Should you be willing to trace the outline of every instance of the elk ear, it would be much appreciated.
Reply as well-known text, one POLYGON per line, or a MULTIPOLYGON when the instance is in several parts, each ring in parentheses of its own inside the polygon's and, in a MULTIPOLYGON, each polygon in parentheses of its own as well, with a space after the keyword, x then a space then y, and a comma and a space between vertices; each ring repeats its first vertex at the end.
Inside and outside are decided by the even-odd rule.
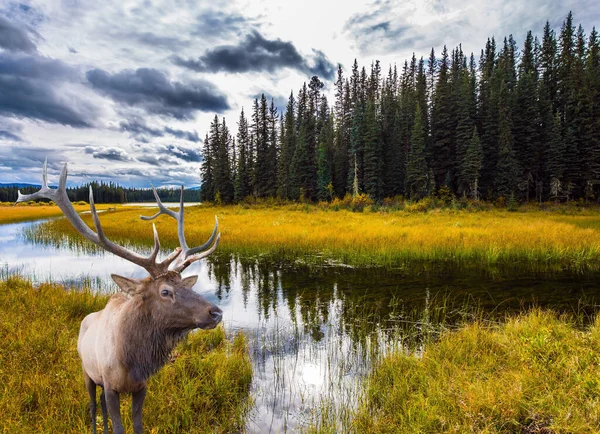
POLYGON ((135 293, 139 287, 141 282, 139 280, 123 277, 115 274, 111 274, 111 277, 116 284, 117 284, 120 289, 126 293, 131 294, 135 293))
POLYGON ((192 276, 190 276, 183 279, 182 282, 183 287, 187 288, 188 289, 192 289, 193 287, 196 283, 198 279, 198 276, 196 275, 192 276))

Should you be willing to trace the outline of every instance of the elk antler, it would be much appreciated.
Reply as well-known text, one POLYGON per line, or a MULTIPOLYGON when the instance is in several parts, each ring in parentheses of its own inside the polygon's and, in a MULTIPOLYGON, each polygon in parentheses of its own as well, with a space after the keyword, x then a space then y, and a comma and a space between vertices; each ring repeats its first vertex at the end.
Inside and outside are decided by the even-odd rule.
POLYGON ((165 214, 175 219, 178 224, 178 237, 182 252, 173 265, 173 270, 178 272, 182 271, 192 263, 202 259, 214 252, 220 240, 220 233, 217 235, 218 227, 218 219, 215 215, 215 226, 211 235, 205 243, 197 247, 189 248, 186 241, 184 231, 184 188, 182 184, 181 188, 180 203, 179 213, 177 213, 165 207, 159 197, 156 189, 152 186, 153 192, 159 208, 159 212, 152 216, 139 216, 144 220, 151 220, 163 214, 165 214))
POLYGON ((43 165, 42 186, 38 192, 24 196, 19 190, 17 202, 33 200, 44 198, 55 202, 72 225, 83 237, 112 253, 147 270, 151 276, 156 277, 168 271, 169 265, 181 254, 181 247, 177 249, 161 262, 156 262, 160 246, 159 237, 155 226, 153 223, 154 246, 150 256, 146 257, 140 255, 112 242, 105 236, 94 204, 92 187, 89 188, 89 198, 90 208, 96 230, 94 233, 84 222, 75 210, 68 197, 66 189, 67 169, 66 162, 61 173, 58 189, 49 188, 47 182, 47 158, 43 165))

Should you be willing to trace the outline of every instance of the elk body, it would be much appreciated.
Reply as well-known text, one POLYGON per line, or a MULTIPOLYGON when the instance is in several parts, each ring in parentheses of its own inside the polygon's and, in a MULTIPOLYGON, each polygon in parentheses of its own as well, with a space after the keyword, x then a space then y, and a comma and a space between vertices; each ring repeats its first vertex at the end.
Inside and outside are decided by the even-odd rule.
POLYGON ((114 275, 110 276, 122 291, 112 296, 103 310, 89 314, 82 320, 78 341, 78 351, 82 361, 84 379, 90 398, 90 410, 93 434, 96 434, 96 399, 97 385, 103 389, 100 399, 104 423, 104 434, 108 433, 108 412, 113 424, 115 434, 125 433, 120 416, 119 394, 131 392, 134 434, 142 434, 142 408, 146 392, 147 380, 166 363, 174 346, 190 331, 197 328, 206 329, 214 328, 221 321, 222 311, 192 290, 198 276, 182 277, 181 273, 187 266, 213 253, 219 243, 218 220, 209 240, 200 247, 188 248, 184 234, 183 186, 181 193, 180 208, 178 214, 164 207, 154 189, 159 211, 155 216, 141 218, 151 220, 165 213, 178 221, 178 235, 180 246, 161 262, 156 262, 160 246, 157 232, 154 226, 154 247, 150 256, 144 257, 112 242, 104 235, 94 204, 92 190, 90 186, 90 207, 96 230, 92 231, 77 214, 67 196, 66 189, 67 167, 65 163, 57 189, 50 189, 47 184, 47 171, 44 163, 42 190, 30 195, 19 194, 17 202, 46 198, 54 201, 74 227, 81 235, 110 252, 146 269, 150 275, 144 279, 135 279, 114 275))

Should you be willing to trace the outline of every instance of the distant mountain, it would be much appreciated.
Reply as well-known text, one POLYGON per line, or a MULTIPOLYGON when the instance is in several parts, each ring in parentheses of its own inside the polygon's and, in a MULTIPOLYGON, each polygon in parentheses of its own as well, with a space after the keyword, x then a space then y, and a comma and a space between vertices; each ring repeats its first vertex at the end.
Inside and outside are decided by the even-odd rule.
POLYGON ((192 191, 200 190, 201 187, 199 186, 194 186, 196 187, 190 187, 185 189, 188 190, 194 190, 192 191))

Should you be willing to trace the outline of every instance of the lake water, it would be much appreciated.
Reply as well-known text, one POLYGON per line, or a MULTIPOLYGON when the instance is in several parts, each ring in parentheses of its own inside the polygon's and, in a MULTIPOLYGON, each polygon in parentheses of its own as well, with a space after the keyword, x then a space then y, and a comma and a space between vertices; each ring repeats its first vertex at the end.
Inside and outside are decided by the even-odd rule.
MULTIPOLYGON (((356 269, 345 267, 310 267, 294 264, 280 264, 216 254, 205 261, 195 263, 186 270, 185 275, 196 274, 200 276, 195 289, 208 299, 218 304, 224 312, 223 323, 228 332, 243 330, 248 336, 254 365, 253 396, 255 404, 246 427, 249 433, 294 432, 317 416, 314 411, 320 405, 329 405, 339 417, 351 408, 360 392, 358 379, 369 372, 375 346, 382 352, 399 345, 418 345, 420 338, 441 323, 450 324, 466 316, 481 314, 491 318, 537 305, 567 312, 591 313, 596 310, 600 294, 598 274, 558 274, 534 275, 510 269, 464 270, 424 266, 413 270, 356 269)), ((65 241, 57 245, 34 242, 29 235, 38 223, 0 224, 0 269, 5 273, 19 272, 38 282, 50 280, 76 288, 86 284, 107 292, 115 288, 108 274, 115 273, 133 277, 144 277, 147 272, 117 257, 65 241)))

